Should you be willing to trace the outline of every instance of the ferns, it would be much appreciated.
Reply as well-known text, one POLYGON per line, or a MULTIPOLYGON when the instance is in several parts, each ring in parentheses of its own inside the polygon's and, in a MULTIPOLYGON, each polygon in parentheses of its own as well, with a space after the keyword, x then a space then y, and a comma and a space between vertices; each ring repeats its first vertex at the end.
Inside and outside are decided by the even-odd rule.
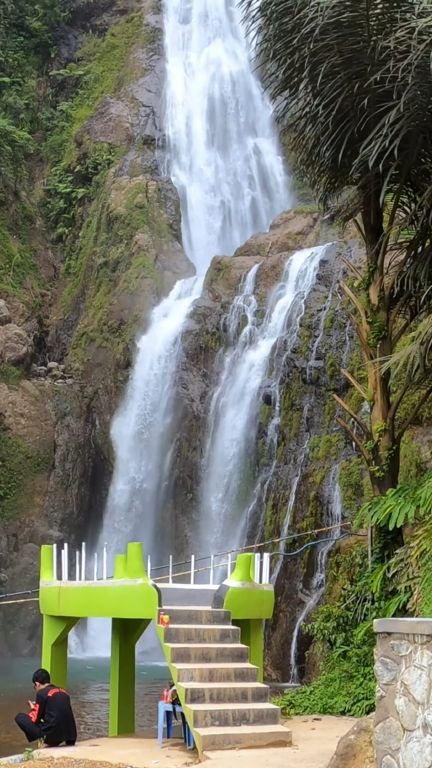
POLYGON ((377 580, 386 579, 395 585, 399 595, 405 596, 408 609, 415 614, 432 615, 432 472, 427 472, 419 483, 401 485, 387 492, 384 496, 375 498, 363 507, 357 519, 357 525, 370 525, 385 529, 404 528, 404 545, 398 549, 390 560, 376 569, 375 576, 377 580))

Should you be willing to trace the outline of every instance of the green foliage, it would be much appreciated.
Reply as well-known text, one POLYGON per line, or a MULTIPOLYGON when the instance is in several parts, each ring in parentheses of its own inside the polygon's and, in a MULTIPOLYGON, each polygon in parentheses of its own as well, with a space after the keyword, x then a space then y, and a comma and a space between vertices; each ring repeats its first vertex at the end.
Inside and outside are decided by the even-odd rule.
POLYGON ((388 491, 384 496, 375 498, 363 507, 358 516, 358 525, 374 525, 383 531, 405 528, 403 544, 383 563, 378 562, 375 572, 376 581, 391 583, 396 595, 400 596, 410 611, 418 615, 429 615, 432 608, 431 590, 432 578, 430 563, 432 554, 432 472, 427 472, 413 483, 406 483, 388 491))
POLYGON ((6 214, 0 210, 0 291, 9 294, 22 294, 24 287, 28 298, 36 298, 38 288, 42 285, 42 279, 38 268, 33 256, 33 252, 30 242, 31 212, 22 203, 9 213, 9 224, 6 220, 6 214), (19 232, 19 239, 11 234, 12 229, 19 232))
POLYGON ((106 143, 89 146, 88 153, 77 158, 72 171, 70 166, 63 163, 53 167, 46 182, 46 188, 47 196, 45 206, 48 221, 53 229, 54 239, 59 241, 66 240, 74 230, 78 214, 83 202, 88 199, 94 197, 94 191, 103 179, 106 172, 112 165, 120 153, 118 148, 106 143))
POLYGON ((2 364, 0 367, 0 380, 8 384, 13 385, 18 385, 22 378, 23 378, 24 372, 20 367, 16 367, 8 364, 2 364))
POLYGON ((355 513, 363 502, 365 497, 366 490, 365 486, 366 474, 364 463, 361 458, 355 456, 343 462, 341 466, 339 478, 339 483, 341 491, 343 507, 346 512, 355 513))
POLYGON ((332 352, 328 352, 325 359, 326 374, 327 374, 330 384, 330 385, 334 385, 335 382, 340 371, 340 367, 337 356, 332 352))
POLYGON ((401 445, 399 482, 403 484, 408 483, 413 483, 422 478, 426 470, 425 461, 420 447, 411 433, 406 433, 403 438, 401 445))
POLYGON ((375 695, 376 683, 373 671, 373 649, 370 642, 359 641, 358 644, 351 643, 344 654, 335 652, 328 655, 318 678, 309 685, 293 691, 288 691, 273 701, 281 707, 283 714, 288 716, 313 714, 342 715, 361 717, 373 711, 375 706, 375 695))
POLYGON ((55 110, 48 110, 44 121, 53 121, 45 143, 45 153, 50 165, 50 170, 46 184, 45 211, 55 241, 67 243, 71 252, 78 226, 82 221, 86 204, 94 200, 106 173, 125 152, 128 147, 102 142, 93 143, 85 133, 76 141, 77 136, 105 97, 113 95, 129 82, 133 74, 132 55, 134 47, 145 43, 145 35, 142 14, 133 14, 116 24, 102 37, 88 35, 78 54, 77 61, 72 63, 64 70, 59 70, 51 73, 54 81, 71 79, 75 86, 71 99, 55 106, 55 110))
POLYGON ((29 446, 23 438, 8 431, 0 423, 0 519, 11 517, 17 513, 24 493, 26 480, 33 475, 48 469, 52 461, 51 454, 39 452, 29 446))
POLYGON ((0 292, 30 296, 40 282, 40 276, 33 255, 28 234, 33 213, 25 202, 24 188, 27 176, 27 161, 36 148, 35 134, 42 128, 42 115, 39 84, 55 51, 54 39, 57 26, 65 16, 65 5, 63 0, 3 0, 0 4, 0 241, 0 292))
POLYGON ((315 461, 324 461, 334 459, 339 455, 343 440, 342 436, 338 433, 332 433, 334 434, 316 435, 313 436, 310 442, 310 451, 311 459, 315 461))
POLYGON ((432 473, 429 472, 418 482, 414 486, 410 484, 402 484, 390 490, 383 496, 375 497, 362 508, 358 517, 358 524, 377 526, 392 530, 413 522, 419 515, 423 517, 432 514, 432 473))
POLYGON ((65 15, 64 0, 39 0, 32 2, 25 0, 3 0, 0 10, 0 155, 2 159, 0 175, 0 196, 13 186, 23 173, 23 164, 26 157, 33 147, 32 134, 39 127, 40 113, 38 109, 37 79, 52 56, 54 49, 54 31, 65 15))
MULTIPOLYGON (((45 145, 46 154, 49 160, 69 166, 73 169, 77 156, 77 150, 74 140, 78 132, 93 114, 103 98, 114 94, 129 83, 134 73, 131 62, 131 53, 136 46, 145 44, 149 33, 144 30, 142 14, 131 14, 116 24, 102 37, 89 34, 79 52, 74 66, 69 65, 67 72, 68 76, 77 78, 75 95, 69 100, 56 105, 55 111, 46 115, 46 120, 54 120, 54 127, 50 132, 45 145)), ((65 77, 63 72, 59 77, 65 77)))
POLYGON ((334 554, 329 561, 324 604, 315 612, 310 623, 303 630, 314 639, 309 654, 320 659, 320 669, 317 679, 298 690, 285 692, 277 702, 287 715, 320 713, 324 714, 362 716, 374 710, 375 701, 375 681, 373 671, 373 651, 375 640, 372 624, 375 618, 394 615, 405 610, 409 597, 409 591, 399 591, 392 583, 386 570, 380 565, 368 570, 367 550, 363 543, 353 544, 348 550, 334 554))

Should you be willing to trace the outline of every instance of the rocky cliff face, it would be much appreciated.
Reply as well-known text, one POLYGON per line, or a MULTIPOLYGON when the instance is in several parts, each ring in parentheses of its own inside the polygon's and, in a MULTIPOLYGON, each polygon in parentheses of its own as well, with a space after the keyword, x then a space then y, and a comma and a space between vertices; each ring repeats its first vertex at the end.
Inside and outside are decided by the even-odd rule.
MULTIPOLYGON (((30 285, 23 285, 18 293, 6 290, 0 306, 0 586, 6 593, 38 586, 38 546, 45 541, 79 541, 97 528, 107 493, 112 466, 109 426, 132 359, 135 333, 145 325, 153 308, 178 279, 194 273, 180 246, 179 206, 175 190, 163 170, 159 155, 164 143, 161 119, 163 72, 160 6, 157 1, 99 0, 95 3, 77 3, 68 25, 59 32, 57 70, 73 72, 82 65, 84 74, 72 87, 60 80, 52 97, 60 101, 72 124, 53 128, 56 152, 53 162, 35 161, 30 196, 40 199, 39 231, 34 235, 33 250, 37 268, 45 271, 45 288, 36 313, 30 285)), ((17 655, 35 650, 34 628, 39 619, 35 602, 0 614, 0 652, 17 655)))

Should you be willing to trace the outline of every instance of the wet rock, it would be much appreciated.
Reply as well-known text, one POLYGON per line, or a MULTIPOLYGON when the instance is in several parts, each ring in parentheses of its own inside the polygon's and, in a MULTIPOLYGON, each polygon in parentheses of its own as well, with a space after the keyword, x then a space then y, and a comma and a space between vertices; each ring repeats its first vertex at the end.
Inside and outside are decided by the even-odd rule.
POLYGON ((31 375, 32 375, 39 378, 43 378, 47 376, 47 368, 46 366, 42 366, 32 365, 31 368, 31 375))
POLYGON ((0 327, 0 363, 4 363, 12 365, 17 365, 29 363, 33 350, 33 346, 31 341, 23 329, 11 323, 0 327))
POLYGON ((55 371, 58 371, 59 369, 59 364, 56 362, 52 361, 48 363, 46 367, 49 374, 50 374, 55 371))
POLYGON ((11 317, 9 309, 6 303, 3 299, 0 299, 0 326, 3 326, 11 322, 11 317))
POLYGON ((85 147, 89 140, 91 143, 107 143, 116 146, 127 146, 131 141, 133 137, 132 122, 132 117, 129 105, 123 101, 109 96, 107 96, 101 102, 94 114, 77 135, 76 138, 77 145, 85 147))

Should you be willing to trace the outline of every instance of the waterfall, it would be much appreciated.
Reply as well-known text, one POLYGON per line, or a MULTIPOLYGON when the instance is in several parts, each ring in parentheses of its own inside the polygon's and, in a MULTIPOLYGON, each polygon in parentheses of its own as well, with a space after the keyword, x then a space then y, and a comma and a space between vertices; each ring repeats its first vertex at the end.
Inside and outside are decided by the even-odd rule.
POLYGON ((325 587, 326 570, 329 553, 340 535, 340 525, 342 521, 342 500, 339 482, 340 464, 336 464, 330 471, 326 480, 325 497, 325 512, 323 524, 327 527, 335 527, 325 535, 327 540, 317 546, 315 571, 312 580, 309 594, 295 624, 290 649, 291 683, 299 683, 298 654, 298 643, 302 625, 317 606, 323 595, 325 587))
MULTIPOLYGON (((226 354, 219 384, 214 394, 210 410, 209 433, 203 464, 199 537, 199 552, 219 551, 228 545, 234 548, 244 542, 248 525, 248 510, 263 478, 254 478, 255 449, 260 410, 262 403, 262 388, 275 346, 283 340, 284 358, 290 352, 297 338, 306 298, 314 283, 320 261, 326 246, 297 251, 288 260, 281 280, 270 296, 266 313, 261 326, 256 327, 256 302, 241 289, 240 296, 234 303, 228 319, 228 329, 232 328, 238 306, 245 306, 247 322, 237 341, 226 354)), ((276 403, 276 418, 279 418, 278 389, 281 370, 277 369, 271 387, 276 403)), ((250 273, 245 284, 251 289, 250 273)))
POLYGON ((273 218, 290 204, 289 188, 272 120, 272 111, 251 64, 247 40, 236 0, 167 0, 164 4, 167 89, 166 131, 169 148, 171 176, 180 196, 184 248, 201 275, 206 271, 213 255, 230 255, 255 232, 267 230, 273 218))
MULTIPOLYGON (((267 229, 275 216, 290 206, 290 188, 272 119, 272 109, 251 66, 246 35, 241 22, 241 13, 235 0, 167 0, 163 3, 166 70, 166 100, 165 129, 167 137, 169 172, 179 194, 181 208, 183 243, 186 254, 195 267, 199 279, 180 280, 170 294, 153 312, 148 330, 138 340, 134 365, 124 399, 113 421, 112 436, 115 452, 115 466, 98 547, 107 541, 112 569, 112 556, 134 538, 143 541, 147 552, 152 552, 153 561, 167 558, 169 551, 169 522, 163 518, 164 503, 170 492, 171 461, 177 425, 175 379, 183 326, 194 299, 200 295, 203 278, 213 256, 219 254, 230 255, 253 234, 267 229)), ((100 633, 89 631, 85 645, 85 652, 96 655, 101 652, 100 633)))

